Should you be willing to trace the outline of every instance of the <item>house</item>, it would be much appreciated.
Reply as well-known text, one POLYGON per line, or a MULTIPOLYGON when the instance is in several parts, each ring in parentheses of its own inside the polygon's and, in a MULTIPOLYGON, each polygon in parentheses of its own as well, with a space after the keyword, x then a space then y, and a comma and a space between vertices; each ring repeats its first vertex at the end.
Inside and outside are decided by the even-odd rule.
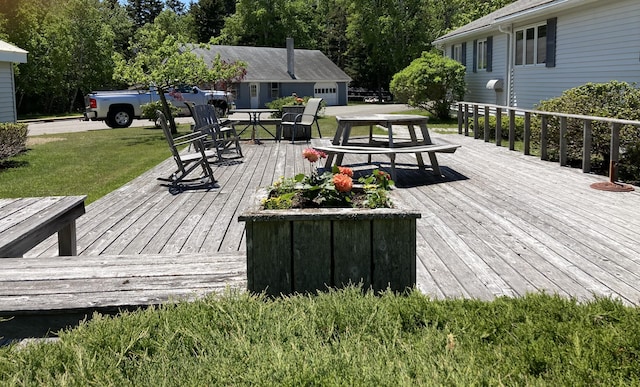
POLYGON ((14 72, 13 63, 27 63, 27 51, 21 49, 0 39, 0 122, 15 122, 17 119, 17 112, 15 98, 15 94, 14 72))
POLYGON ((348 85, 352 79, 319 50, 294 49, 293 40, 287 38, 287 48, 228 46, 215 45, 207 49, 195 47, 193 52, 204 58, 205 62, 211 63, 219 53, 223 61, 244 61, 247 65, 245 78, 238 84, 231 85, 235 100, 236 108, 264 108, 266 103, 282 97, 290 96, 294 93, 301 97, 322 97, 328 105, 347 105, 348 85))
POLYGON ((519 0, 490 14, 436 39, 433 43, 448 56, 461 62, 466 66, 467 91, 465 101, 487 103, 532 109, 540 101, 561 95, 565 90, 591 82, 600 83, 616 80, 632 83, 640 81, 640 0, 519 0))

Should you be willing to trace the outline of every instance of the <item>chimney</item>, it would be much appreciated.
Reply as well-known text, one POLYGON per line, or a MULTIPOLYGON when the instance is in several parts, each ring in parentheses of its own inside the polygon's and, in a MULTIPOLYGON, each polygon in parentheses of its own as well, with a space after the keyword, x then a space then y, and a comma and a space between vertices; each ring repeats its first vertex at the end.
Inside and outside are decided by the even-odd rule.
POLYGON ((287 71, 290 76, 292 79, 296 79, 294 69, 294 39, 289 37, 286 39, 287 61, 287 71))

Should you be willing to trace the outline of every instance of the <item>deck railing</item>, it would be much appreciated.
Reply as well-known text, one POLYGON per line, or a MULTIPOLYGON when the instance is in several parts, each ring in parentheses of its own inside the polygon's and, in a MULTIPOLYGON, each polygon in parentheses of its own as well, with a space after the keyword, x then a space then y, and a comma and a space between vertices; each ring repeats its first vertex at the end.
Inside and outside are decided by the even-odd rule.
MULTIPOLYGON (((484 115, 484 142, 491 142, 490 136, 489 117, 494 115, 496 119, 495 132, 495 141, 498 146, 502 146, 502 127, 503 113, 508 116, 508 141, 510 150, 515 150, 516 134, 516 116, 522 116, 524 120, 523 143, 523 154, 530 155, 531 148, 531 120, 532 116, 540 117, 540 158, 548 161, 548 145, 549 141, 548 128, 548 121, 550 117, 559 117, 559 165, 567 165, 568 155, 567 119, 582 120, 583 127, 582 170, 586 173, 591 172, 592 122, 603 122, 608 123, 611 131, 609 172, 610 181, 614 183, 617 179, 617 165, 620 154, 620 128, 624 125, 631 125, 640 129, 640 121, 571 114, 525 109, 521 108, 470 102, 457 102, 458 133, 469 137, 469 129, 472 122, 474 128, 478 128, 480 114, 484 115)), ((479 139, 480 130, 473 130, 474 138, 479 139)))

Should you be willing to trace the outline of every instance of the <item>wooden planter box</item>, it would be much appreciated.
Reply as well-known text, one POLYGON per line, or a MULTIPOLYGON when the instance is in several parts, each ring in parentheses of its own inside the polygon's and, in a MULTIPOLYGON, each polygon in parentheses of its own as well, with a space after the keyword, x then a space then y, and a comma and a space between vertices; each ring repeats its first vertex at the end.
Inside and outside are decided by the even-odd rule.
POLYGON ((247 271, 249 291, 264 292, 271 295, 311 292, 344 285, 362 283, 365 289, 384 290, 388 288, 398 291, 414 286, 416 281, 416 219, 421 217, 420 212, 403 209, 354 209, 346 208, 324 209, 263 210, 256 208, 240 215, 239 220, 246 222, 247 271))
MULTIPOLYGON (((288 113, 293 115, 287 115, 287 121, 291 120, 292 121, 298 114, 302 114, 304 112, 305 106, 299 105, 294 105, 290 106, 283 106, 283 116, 288 113)), ((296 132, 296 139, 306 140, 311 138, 311 132, 310 127, 306 127, 301 130, 296 132)), ((290 140, 292 136, 291 131, 291 127, 287 125, 282 127, 282 138, 290 140)))

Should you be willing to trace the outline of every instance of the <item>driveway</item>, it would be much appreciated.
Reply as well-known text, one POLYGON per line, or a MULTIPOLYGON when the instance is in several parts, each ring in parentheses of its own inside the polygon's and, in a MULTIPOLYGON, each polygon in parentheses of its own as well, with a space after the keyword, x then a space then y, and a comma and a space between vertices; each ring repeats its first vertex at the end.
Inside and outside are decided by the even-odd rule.
MULTIPOLYGON (((45 120, 29 123, 29 136, 35 136, 47 134, 53 134, 96 130, 111 129, 102 121, 84 121, 79 118, 71 118, 67 119, 45 120)), ((359 114, 389 113, 399 112, 410 109, 407 105, 401 104, 357 104, 359 105, 339 106, 330 106, 325 108, 324 114, 331 116, 359 114)), ((137 127, 142 127, 151 125, 150 121, 146 119, 133 120, 132 126, 137 127)), ((180 117, 176 118, 176 123, 193 123, 192 117, 180 117)))

